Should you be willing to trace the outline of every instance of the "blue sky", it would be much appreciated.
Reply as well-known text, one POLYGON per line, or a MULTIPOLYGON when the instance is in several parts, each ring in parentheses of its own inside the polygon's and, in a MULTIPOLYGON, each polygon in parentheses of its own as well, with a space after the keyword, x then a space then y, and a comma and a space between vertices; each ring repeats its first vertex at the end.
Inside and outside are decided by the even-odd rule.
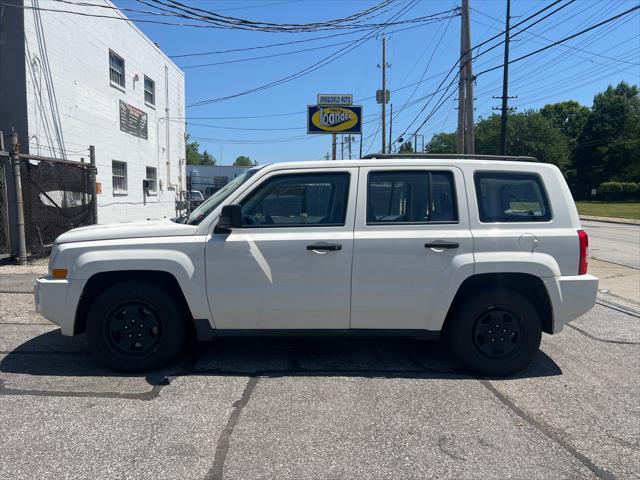
MULTIPOLYGON (((230 164, 238 155, 247 155, 261 164, 282 161, 321 159, 330 151, 331 135, 306 135, 306 105, 315 103, 316 93, 353 93, 356 103, 364 106, 363 154, 380 151, 380 108, 373 97, 381 82, 381 34, 333 62, 298 79, 263 91, 211 104, 187 108, 187 131, 222 164, 230 164)), ((139 27, 170 56, 256 46, 321 37, 330 37, 306 43, 251 51, 178 58, 173 60, 185 70, 187 105, 248 90, 294 73, 345 47, 342 42, 358 39, 363 33, 335 37, 336 31, 312 33, 273 33, 191 28, 138 23, 139 27), (258 60, 198 67, 193 65, 226 62, 317 47, 335 45, 325 48, 258 60)), ((591 105, 594 94, 619 81, 640 82, 640 16, 637 11, 618 20, 510 66, 510 95, 518 95, 510 103, 520 111, 563 100, 574 99, 587 106, 591 105)), ((394 140, 414 121, 409 133, 424 121, 443 93, 438 93, 427 108, 419 114, 428 98, 415 102, 433 92, 459 57, 460 17, 400 31, 410 25, 387 26, 388 85, 394 110, 393 133, 394 140)), ((283 23, 304 23, 342 17, 377 4, 379 0, 184 0, 190 4, 235 17, 283 23)), ((577 0, 547 19, 514 37, 511 48, 511 60, 613 16, 638 4, 636 0, 577 0)), ((471 0, 472 44, 476 45, 502 31, 507 0, 471 0)), ((476 118, 489 116, 500 101, 491 97, 501 95, 502 69, 478 76, 475 87, 476 118)), ((454 93, 419 131, 427 143, 434 132, 456 130, 456 113, 454 93)), ((450 10, 460 4, 455 0, 421 0, 400 18, 408 19, 450 10)), ((512 24, 549 4, 549 0, 512 0, 512 24)), ((503 63, 503 50, 500 46, 474 60, 474 73, 503 63)), ((387 18, 411 2, 401 0, 383 18, 387 18)), ((141 8, 131 0, 115 0, 118 6, 141 8)), ((353 145, 354 157, 359 153, 359 137, 353 145)), ((132 13, 130 18, 145 18, 132 13)))

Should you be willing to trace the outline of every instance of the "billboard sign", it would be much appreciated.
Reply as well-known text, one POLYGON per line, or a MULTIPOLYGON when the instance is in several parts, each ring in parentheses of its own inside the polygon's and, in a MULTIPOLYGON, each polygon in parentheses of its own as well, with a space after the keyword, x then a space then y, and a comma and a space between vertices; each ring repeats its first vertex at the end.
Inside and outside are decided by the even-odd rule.
POLYGON ((140 138, 148 139, 147 117, 147 113, 132 106, 120 100, 119 104, 120 106, 120 130, 140 138))
POLYGON ((323 134, 327 133, 338 134, 361 134, 362 130, 362 106, 333 106, 309 105, 307 108, 307 125, 309 134, 323 134))
POLYGON ((353 94, 317 94, 317 104, 323 106, 349 106, 353 104, 353 94))

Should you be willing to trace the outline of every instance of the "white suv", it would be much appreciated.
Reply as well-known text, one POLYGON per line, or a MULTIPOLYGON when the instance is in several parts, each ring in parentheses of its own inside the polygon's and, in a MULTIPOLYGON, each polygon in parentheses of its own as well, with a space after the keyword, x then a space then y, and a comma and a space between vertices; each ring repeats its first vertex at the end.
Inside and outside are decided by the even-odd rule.
POLYGON ((599 279, 587 274, 587 242, 572 197, 560 171, 552 165, 501 158, 448 156, 414 158, 384 156, 351 161, 281 163, 248 170, 221 189, 187 217, 174 221, 102 225, 76 229, 59 236, 51 252, 49 275, 38 280, 35 295, 38 310, 70 336, 86 332, 96 358, 114 369, 133 371, 155 369, 178 355, 191 331, 204 340, 220 335, 293 333, 443 337, 467 367, 484 375, 509 375, 525 367, 538 350, 542 332, 557 333, 568 322, 593 308, 599 279))

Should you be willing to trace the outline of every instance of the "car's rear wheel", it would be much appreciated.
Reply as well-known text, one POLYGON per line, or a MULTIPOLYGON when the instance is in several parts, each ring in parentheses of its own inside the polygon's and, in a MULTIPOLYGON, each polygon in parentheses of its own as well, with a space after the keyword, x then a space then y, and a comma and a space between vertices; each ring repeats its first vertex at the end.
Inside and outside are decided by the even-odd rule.
POLYGON ((485 291, 472 295, 467 295, 460 306, 454 311, 447 330, 447 339, 453 351, 466 367, 479 374, 493 376, 506 376, 516 373, 529 364, 539 348, 541 337, 541 322, 537 311, 528 299, 518 292, 512 291, 497 292, 485 291))
POLYGON ((133 372, 154 370, 165 365, 177 355, 184 345, 187 335, 186 310, 174 293, 156 284, 144 282, 124 282, 108 288, 96 298, 89 310, 87 320, 87 333, 89 342, 96 360, 108 367, 117 370, 133 372))

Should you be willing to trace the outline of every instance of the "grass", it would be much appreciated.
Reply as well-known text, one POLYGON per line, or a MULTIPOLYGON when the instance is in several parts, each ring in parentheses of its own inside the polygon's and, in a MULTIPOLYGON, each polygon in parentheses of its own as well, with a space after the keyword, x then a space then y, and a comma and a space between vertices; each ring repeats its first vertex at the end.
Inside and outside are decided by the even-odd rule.
POLYGON ((580 215, 581 215, 635 219, 640 220, 640 203, 597 203, 577 202, 576 204, 580 215))

